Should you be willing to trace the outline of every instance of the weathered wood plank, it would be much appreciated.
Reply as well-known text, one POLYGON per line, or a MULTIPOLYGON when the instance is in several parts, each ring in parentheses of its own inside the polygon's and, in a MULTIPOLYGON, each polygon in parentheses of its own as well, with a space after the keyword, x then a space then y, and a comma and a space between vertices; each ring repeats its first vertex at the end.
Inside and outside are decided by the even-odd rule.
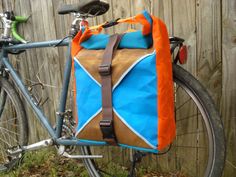
MULTIPOLYGON (((122 18, 126 18, 131 16, 131 14, 129 10, 130 8, 130 1, 128 0, 121 0, 117 1, 112 1, 112 7, 113 19, 122 18)), ((119 26, 115 26, 114 28, 116 33, 121 33, 127 31, 127 30, 130 25, 126 24, 119 24, 119 26)))
POLYGON ((173 11, 172 0, 162 0, 158 1, 151 1, 151 10, 152 14, 160 18, 164 21, 167 26, 168 32, 170 36, 173 35, 173 14, 172 16, 173 11))
MULTIPOLYGON (((196 53, 196 25, 195 21, 196 17, 196 2, 187 0, 181 0, 177 1, 172 1, 172 35, 180 37, 184 39, 188 49, 188 60, 186 64, 181 66, 183 67, 194 75, 196 75, 197 70, 196 65, 197 60, 196 59, 197 54, 196 53)), ((180 110, 177 110, 176 115, 177 120, 179 119, 188 118, 182 121, 177 121, 177 137, 175 143, 176 148, 174 149, 179 159, 180 162, 181 157, 187 156, 191 156, 191 161, 183 163, 183 167, 180 168, 187 168, 191 175, 196 176, 201 176, 202 172, 196 169, 202 165, 198 161, 198 149, 184 148, 179 148, 179 146, 191 146, 196 148, 197 134, 190 134, 187 132, 195 132, 197 129, 197 116, 193 117, 191 116, 197 113, 196 106, 193 102, 189 102, 183 106, 180 110)), ((181 105, 186 102, 189 98, 183 90, 179 87, 178 92, 177 102, 176 109, 181 105)), ((179 161, 173 161, 169 166, 178 165, 179 161)), ((206 164, 202 164, 203 166, 206 164)))
POLYGON ((227 153, 225 170, 224 177, 233 176, 236 174, 236 111, 235 107, 236 103, 236 80, 235 75, 236 77, 236 1, 229 0, 225 0, 221 2, 223 6, 222 11, 222 49, 223 54, 222 67, 222 81, 223 85, 222 92, 222 110, 221 110, 225 127, 225 130, 227 142, 227 153))
POLYGON ((185 0, 181 0, 179 1, 173 1, 173 13, 172 11, 173 19, 173 27, 172 32, 174 36, 177 36, 182 38, 185 39, 185 44, 187 45, 188 51, 188 59, 187 64, 183 66, 194 75, 196 76, 197 69, 196 65, 197 61, 196 47, 197 43, 196 38, 197 38, 196 29, 196 21, 195 23, 196 15, 196 2, 194 1, 185 0))
POLYGON ((207 88, 213 98, 216 102, 219 109, 219 105, 221 97, 220 92, 222 86, 221 83, 221 77, 222 73, 221 68, 221 25, 220 20, 221 22, 221 15, 220 17, 221 11, 220 0, 197 0, 197 8, 196 10, 197 16, 196 20, 197 26, 197 73, 198 77, 207 88))

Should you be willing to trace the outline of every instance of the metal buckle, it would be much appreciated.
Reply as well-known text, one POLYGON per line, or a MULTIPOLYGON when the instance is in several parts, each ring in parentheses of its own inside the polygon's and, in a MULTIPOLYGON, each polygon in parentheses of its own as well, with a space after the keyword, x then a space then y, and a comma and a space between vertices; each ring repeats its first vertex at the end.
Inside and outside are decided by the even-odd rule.
POLYGON ((118 20, 120 20, 120 18, 118 18, 112 21, 108 22, 107 22, 103 25, 101 26, 104 28, 108 28, 114 26, 118 24, 118 20))
POLYGON ((103 136, 104 139, 115 139, 113 124, 113 121, 111 120, 101 120, 100 122, 100 126, 103 136))
POLYGON ((99 70, 99 74, 102 76, 112 75, 111 74, 111 65, 105 64, 104 65, 100 65, 98 69, 99 70))
POLYGON ((113 122, 112 120, 101 120, 100 123, 100 127, 111 127, 113 122))

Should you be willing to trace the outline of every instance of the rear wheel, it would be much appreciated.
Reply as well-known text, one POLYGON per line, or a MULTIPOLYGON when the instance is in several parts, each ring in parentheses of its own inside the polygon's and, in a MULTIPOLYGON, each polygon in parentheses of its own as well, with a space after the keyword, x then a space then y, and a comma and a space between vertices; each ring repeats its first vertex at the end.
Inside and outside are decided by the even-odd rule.
MULTIPOLYGON (((220 177, 223 169, 225 157, 225 148, 224 135, 222 123, 218 113, 211 99, 206 91, 194 77, 186 71, 177 65, 173 65, 173 70, 175 85, 175 105, 176 125, 177 135, 171 147, 162 155, 147 153, 143 154, 140 162, 136 168, 136 176, 160 176, 201 177, 220 177)), ((119 147, 106 147, 82 147, 81 152, 86 155, 91 154, 102 154, 104 158, 95 160, 85 159, 84 162, 90 176, 96 177, 103 176, 128 176, 132 164, 134 151, 130 149, 126 149, 119 147)))
POLYGON ((16 147, 15 148, 20 146, 27 145, 28 141, 28 127, 26 115, 24 107, 18 94, 12 85, 4 78, 0 77, 0 172, 6 171, 14 167, 19 161, 21 157, 20 155, 15 157, 10 157, 7 153, 7 149, 16 147))

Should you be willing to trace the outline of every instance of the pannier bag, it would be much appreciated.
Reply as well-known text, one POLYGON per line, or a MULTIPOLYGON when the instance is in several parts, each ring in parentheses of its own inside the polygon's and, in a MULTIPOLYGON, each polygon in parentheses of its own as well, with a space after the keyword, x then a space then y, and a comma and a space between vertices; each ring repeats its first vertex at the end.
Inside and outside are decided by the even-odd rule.
POLYGON ((86 27, 80 31, 72 41, 72 49, 74 86, 75 93, 74 98, 77 124, 76 129, 76 136, 80 141, 90 143, 96 145, 105 144, 122 146, 155 153, 164 148, 171 143, 175 136, 174 103, 172 68, 170 49, 168 36, 165 24, 157 18, 144 11, 143 13, 130 18, 118 20, 117 23, 141 24, 143 28, 139 31, 127 32, 117 35, 100 34, 105 24, 94 27, 86 27))

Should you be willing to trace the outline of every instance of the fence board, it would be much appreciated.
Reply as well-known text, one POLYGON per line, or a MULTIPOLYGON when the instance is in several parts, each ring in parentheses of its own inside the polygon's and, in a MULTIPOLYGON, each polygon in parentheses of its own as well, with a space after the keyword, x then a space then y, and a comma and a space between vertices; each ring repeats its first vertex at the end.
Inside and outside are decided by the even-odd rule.
POLYGON ((224 177, 233 176, 236 174, 236 111, 235 107, 236 103, 236 77, 235 79, 236 73, 236 1, 228 0, 224 0, 222 6, 223 4, 222 15, 222 21, 223 35, 222 40, 223 58, 222 63, 223 67, 222 78, 223 85, 222 92, 222 114, 224 121, 226 134, 227 144, 227 153, 225 170, 224 177))
POLYGON ((160 18, 166 23, 169 35, 172 36, 173 34, 173 5, 172 0, 161 0, 159 1, 152 1, 152 5, 151 7, 153 14, 154 15, 160 18))
MULTIPOLYGON (((184 68, 196 76, 197 69, 196 68, 196 62, 197 64, 196 58, 197 54, 196 53, 196 49, 197 45, 196 38, 197 33, 196 32, 196 2, 187 0, 180 0, 178 1, 172 1, 172 11, 173 21, 172 32, 174 36, 178 36, 185 39, 185 43, 188 49, 188 61, 184 68)), ((196 130, 197 126, 197 117, 191 118, 193 112, 196 114, 196 105, 192 103, 188 103, 180 110, 176 114, 177 119, 183 117, 189 117, 185 121, 181 121, 181 125, 177 125, 177 134, 183 134, 184 138, 176 141, 175 143, 179 145, 184 144, 186 147, 186 139, 188 139, 188 145, 197 146, 196 141, 198 135, 188 135, 187 131, 190 132, 196 130)), ((194 149, 182 148, 176 148, 174 153, 193 157, 192 158, 192 161, 185 165, 183 168, 187 168, 191 170, 192 174, 199 176, 197 168, 204 164, 200 164, 197 157, 198 153, 198 148, 194 149), (192 165, 196 168, 191 168, 192 165)), ((186 96, 182 93, 177 100, 178 101, 187 99, 186 96)), ((178 163, 176 161, 176 166, 178 163)))
POLYGON ((174 36, 178 36, 185 39, 185 42, 188 48, 188 61, 186 65, 187 66, 183 66, 194 75, 196 76, 197 68, 196 69, 197 58, 196 49, 197 45, 196 36, 196 2, 187 0, 182 0, 178 1, 173 1, 173 27, 172 31, 174 36))
POLYGON ((221 11, 220 0, 211 1, 207 0, 198 0, 197 3, 197 21, 196 19, 197 27, 197 73, 198 77, 202 82, 209 90, 211 95, 219 106, 221 96, 220 91, 221 93, 221 74, 222 76, 221 64, 221 19, 220 15, 221 11))

